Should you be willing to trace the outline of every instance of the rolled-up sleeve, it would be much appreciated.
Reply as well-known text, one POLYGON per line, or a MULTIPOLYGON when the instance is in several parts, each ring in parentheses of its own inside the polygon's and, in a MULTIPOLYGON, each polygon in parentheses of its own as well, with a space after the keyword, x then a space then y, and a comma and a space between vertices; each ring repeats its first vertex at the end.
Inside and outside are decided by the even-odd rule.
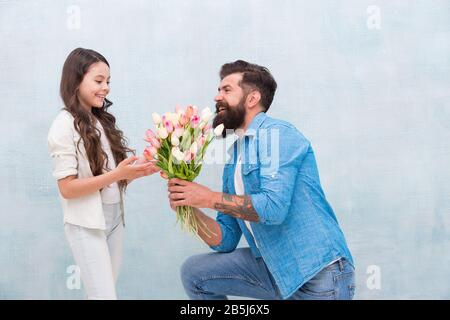
POLYGON ((74 142, 72 126, 66 121, 57 118, 52 124, 47 137, 48 146, 53 165, 53 169, 52 176, 58 180, 73 175, 77 175, 78 171, 78 163, 77 159, 76 146, 74 142))
MULTIPOLYGON (((217 214, 216 220, 219 225, 221 229, 221 233, 222 237, 220 244, 215 246, 210 246, 210 248, 218 252, 231 252, 236 249, 242 235, 242 231, 235 217, 219 212, 217 214)), ((222 192, 227 193, 229 192, 227 186, 227 177, 224 170, 223 179, 223 185, 222 192)))
POLYGON ((230 252, 236 249, 241 237, 242 232, 235 218, 225 214, 221 212, 218 212, 216 220, 221 228, 222 239, 220 244, 216 246, 210 246, 210 248, 216 251, 221 252, 230 252))
POLYGON ((293 194, 295 184, 301 163, 309 149, 310 143, 294 127, 281 126, 270 129, 278 130, 278 139, 271 139, 270 134, 271 130, 268 130, 269 134, 268 139, 262 139, 259 146, 259 150, 264 150, 259 153, 261 163, 270 164, 271 169, 260 168, 260 192, 250 195, 253 206, 259 217, 259 223, 267 225, 274 225, 281 224, 284 220, 289 210, 293 194), (273 163, 274 161, 278 161, 274 167, 273 163), (278 154, 273 151, 276 149, 278 154), (275 143, 279 145, 271 145, 275 143))

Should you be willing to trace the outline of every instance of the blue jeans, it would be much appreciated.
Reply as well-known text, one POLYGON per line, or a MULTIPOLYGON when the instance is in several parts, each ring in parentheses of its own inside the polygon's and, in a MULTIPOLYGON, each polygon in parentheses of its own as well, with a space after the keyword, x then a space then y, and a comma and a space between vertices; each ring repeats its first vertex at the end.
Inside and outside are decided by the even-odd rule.
MULTIPOLYGON (((196 255, 189 258, 184 262, 181 268, 182 283, 189 298, 195 300, 226 300, 228 295, 270 300, 282 299, 275 282, 262 258, 255 258, 249 248, 240 248, 228 253, 211 253, 196 255)), ((294 300, 329 300, 352 299, 355 291, 355 282, 354 269, 344 258, 323 269, 288 298, 294 300)))

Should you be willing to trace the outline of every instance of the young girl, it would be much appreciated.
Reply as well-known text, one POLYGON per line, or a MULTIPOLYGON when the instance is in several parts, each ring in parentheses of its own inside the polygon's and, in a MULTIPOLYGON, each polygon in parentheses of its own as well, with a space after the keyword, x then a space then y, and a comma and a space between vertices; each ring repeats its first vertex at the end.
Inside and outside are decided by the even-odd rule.
POLYGON ((134 179, 149 175, 159 170, 152 162, 139 161, 135 155, 127 159, 127 152, 134 152, 127 145, 122 132, 116 127, 115 118, 107 109, 113 104, 106 97, 109 92, 110 71, 108 62, 102 55, 92 50, 78 48, 70 53, 64 64, 60 86, 60 93, 65 106, 52 123, 48 136, 48 142, 54 168, 53 175, 57 180, 64 213, 64 222, 65 232, 75 260, 81 271, 81 276, 88 299, 116 299, 115 282, 117 278, 122 257, 122 245, 124 221, 123 194, 127 185, 134 179))

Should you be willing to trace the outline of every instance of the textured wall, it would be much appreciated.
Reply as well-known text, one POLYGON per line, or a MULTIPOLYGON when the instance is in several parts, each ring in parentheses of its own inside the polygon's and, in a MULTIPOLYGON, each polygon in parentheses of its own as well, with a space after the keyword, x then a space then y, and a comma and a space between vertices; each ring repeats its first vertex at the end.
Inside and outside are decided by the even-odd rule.
MULTIPOLYGON (((280 84, 270 115, 293 122, 313 143, 325 192, 341 223, 357 265, 357 299, 412 298, 450 298, 449 274, 450 254, 450 80, 450 1, 423 1, 297 1, 227 0, 167 1, 10 1, 0 0, 0 298, 83 299, 83 291, 67 289, 67 267, 74 263, 63 233, 62 215, 46 143, 48 127, 61 105, 58 93, 61 67, 71 49, 80 46, 94 49, 105 55, 111 64, 113 112, 132 145, 142 152, 144 130, 151 125, 151 111, 164 112, 178 103, 212 107, 218 81, 218 70, 223 63, 241 58, 267 66, 280 84)), ((165 183, 155 175, 131 184, 126 198, 127 220, 124 261, 117 292, 121 298, 154 299, 186 298, 179 279, 179 267, 186 256, 210 250, 195 238, 180 231, 166 201, 165 183)), ((209 165, 198 180, 216 190, 220 189, 221 165, 209 165)))

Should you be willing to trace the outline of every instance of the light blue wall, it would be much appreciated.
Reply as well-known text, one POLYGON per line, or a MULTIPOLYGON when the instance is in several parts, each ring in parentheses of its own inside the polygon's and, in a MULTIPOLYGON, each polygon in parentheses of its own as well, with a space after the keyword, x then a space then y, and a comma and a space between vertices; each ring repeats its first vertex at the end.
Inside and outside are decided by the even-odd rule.
MULTIPOLYGON (((311 140, 315 149, 324 190, 340 221, 357 265, 357 299, 450 298, 450 2, 446 0, 422 1, 331 0, 327 1, 198 0, 186 1, 28 1, 0 0, 0 299, 74 299, 83 298, 82 290, 68 290, 66 268, 74 263, 63 233, 62 214, 46 144, 47 131, 61 104, 58 94, 61 67, 68 53, 77 46, 95 49, 105 55, 111 64, 113 112, 132 146, 143 151, 142 134, 151 124, 151 113, 167 111, 178 103, 212 107, 218 81, 218 70, 223 63, 241 58, 269 67, 280 85, 269 114, 291 121, 311 140), (381 288, 370 287, 372 267, 381 272, 381 288)), ((165 182, 154 176, 131 184, 126 200, 127 220, 124 263, 118 285, 119 297, 126 299, 186 299, 179 278, 179 268, 185 257, 210 250, 195 238, 180 231, 166 201, 165 182)), ((222 166, 212 165, 205 168, 198 181, 219 191, 222 166)))

